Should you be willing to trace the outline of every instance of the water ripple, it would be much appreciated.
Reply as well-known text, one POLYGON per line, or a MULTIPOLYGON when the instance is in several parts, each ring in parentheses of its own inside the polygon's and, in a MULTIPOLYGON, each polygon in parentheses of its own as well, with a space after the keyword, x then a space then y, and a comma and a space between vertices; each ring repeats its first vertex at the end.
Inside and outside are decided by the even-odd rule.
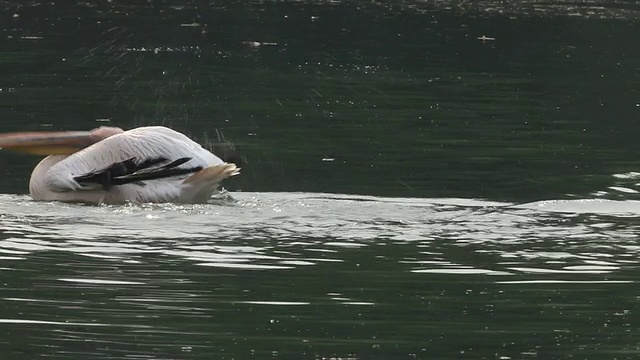
POLYGON ((93 207, 55 203, 35 203, 23 196, 0 195, 1 222, 4 230, 0 242, 0 260, 21 261, 43 252, 62 251, 102 260, 146 263, 150 258, 181 259, 194 265, 232 270, 272 271, 344 263, 351 254, 362 249, 393 245, 407 248, 407 254, 395 259, 396 263, 412 266, 406 270, 416 274, 445 274, 511 276, 518 274, 543 277, 561 274, 612 274, 637 264, 636 257, 640 249, 635 243, 640 202, 597 199, 540 202, 520 205, 465 199, 395 199, 337 195, 284 193, 240 194, 231 205, 138 205, 93 207), (421 250, 409 255, 411 248, 421 250))
MULTIPOLYGON (((573 200, 515 204, 463 199, 398 199, 320 194, 284 193, 239 193, 234 204, 90 206, 33 202, 24 196, 0 195, 0 269, 4 277, 3 306, 9 310, 0 325, 12 331, 25 331, 50 346, 46 351, 52 357, 65 357, 65 348, 91 345, 73 353, 81 358, 127 358, 144 357, 181 358, 192 353, 217 354, 224 347, 234 354, 251 354, 245 344, 269 349, 274 335, 295 340, 300 353, 309 351, 325 332, 350 334, 354 339, 331 340, 332 349, 366 343, 372 346, 398 345, 397 331, 416 338, 406 344, 421 343, 427 332, 458 327, 489 337, 495 316, 507 316, 498 337, 524 330, 511 328, 513 316, 523 312, 523 300, 537 305, 547 314, 558 308, 558 324, 564 324, 573 304, 563 304, 566 291, 609 294, 637 282, 639 217, 640 205, 633 200, 573 200), (364 326, 372 333, 357 333, 364 326)), ((617 317, 625 321, 634 297, 616 308, 617 317)), ((591 320, 593 305, 585 315, 591 320)))

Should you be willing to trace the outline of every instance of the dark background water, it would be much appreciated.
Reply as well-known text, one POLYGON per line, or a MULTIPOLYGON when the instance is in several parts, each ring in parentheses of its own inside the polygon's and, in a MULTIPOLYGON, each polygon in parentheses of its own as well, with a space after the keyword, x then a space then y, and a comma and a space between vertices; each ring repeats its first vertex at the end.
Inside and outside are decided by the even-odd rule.
MULTIPOLYGON (((167 124, 203 141, 218 142, 221 133, 246 160, 242 176, 227 183, 229 189, 248 191, 317 191, 395 196, 491 198, 521 201, 562 197, 569 193, 584 197, 611 184, 610 174, 637 170, 640 93, 638 5, 633 2, 536 4, 528 3, 311 2, 163 1, 132 5, 125 1, 105 2, 4 2, 0 20, 0 130, 86 129, 107 123, 127 128, 148 124, 167 124)), ((0 160, 9 177, 2 178, 4 193, 25 193, 24 180, 37 159, 3 154, 0 160)))

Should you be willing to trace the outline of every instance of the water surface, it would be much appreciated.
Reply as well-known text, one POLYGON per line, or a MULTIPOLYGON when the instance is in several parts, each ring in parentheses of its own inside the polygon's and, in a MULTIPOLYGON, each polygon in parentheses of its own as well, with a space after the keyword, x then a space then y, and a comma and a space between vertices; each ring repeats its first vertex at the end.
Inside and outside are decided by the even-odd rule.
POLYGON ((5 195, 0 198, 2 233, 0 248, 4 288, 1 293, 4 310, 0 322, 4 336, 0 343, 4 354, 18 358, 31 353, 54 357, 112 358, 266 358, 518 358, 633 358, 639 355, 633 329, 637 317, 638 217, 640 202, 631 200, 577 200, 516 204, 458 199, 383 198, 303 193, 238 193, 234 204, 178 205, 83 206, 33 202, 22 196, 5 195))
MULTIPOLYGON (((277 1, 207 4, 193 1, 177 4, 170 2, 133 6, 116 2, 100 3, 5 5, 0 79, 1 131, 53 129, 85 129, 107 124, 128 128, 148 124, 167 124, 204 142, 231 141, 247 162, 242 175, 226 185, 232 190, 324 192, 393 196, 487 198, 511 201, 558 199, 570 194, 583 196, 608 184, 611 174, 637 171, 640 63, 638 6, 629 2, 568 2, 552 3, 523 2, 509 7, 500 2, 460 3, 435 3, 283 2, 277 1)), ((22 181, 37 160, 11 157, 1 156, 0 165, 11 163, 10 175, 0 180, 5 193, 25 193, 22 181)))

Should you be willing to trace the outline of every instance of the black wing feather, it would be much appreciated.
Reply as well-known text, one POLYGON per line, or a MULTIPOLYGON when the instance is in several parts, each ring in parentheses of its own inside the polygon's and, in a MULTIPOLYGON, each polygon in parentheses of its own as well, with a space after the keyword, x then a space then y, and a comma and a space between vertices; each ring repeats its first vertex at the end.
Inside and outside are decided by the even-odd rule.
POLYGON ((150 158, 139 161, 135 158, 131 158, 121 162, 115 163, 105 168, 93 171, 73 178, 80 184, 96 184, 102 186, 103 190, 108 190, 113 186, 128 184, 133 183, 144 187, 144 181, 167 178, 182 175, 194 173, 202 170, 201 166, 186 168, 177 168, 192 159, 188 157, 180 158, 168 164, 154 168, 154 166, 162 164, 168 161, 165 157, 160 157, 156 158, 150 158))

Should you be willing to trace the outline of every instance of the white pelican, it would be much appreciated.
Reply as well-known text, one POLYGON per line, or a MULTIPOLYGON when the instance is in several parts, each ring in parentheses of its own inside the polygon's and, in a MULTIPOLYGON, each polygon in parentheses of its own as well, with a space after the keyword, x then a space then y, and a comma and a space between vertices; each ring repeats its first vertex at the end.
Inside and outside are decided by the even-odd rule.
POLYGON ((97 204, 118 204, 128 202, 140 203, 151 202, 204 203, 215 193, 222 180, 240 173, 235 164, 225 162, 183 134, 162 126, 141 127, 126 131, 116 127, 102 127, 88 131, 31 132, 0 134, 0 148, 9 149, 40 155, 47 155, 33 170, 29 184, 30 195, 35 200, 79 202, 97 204))

